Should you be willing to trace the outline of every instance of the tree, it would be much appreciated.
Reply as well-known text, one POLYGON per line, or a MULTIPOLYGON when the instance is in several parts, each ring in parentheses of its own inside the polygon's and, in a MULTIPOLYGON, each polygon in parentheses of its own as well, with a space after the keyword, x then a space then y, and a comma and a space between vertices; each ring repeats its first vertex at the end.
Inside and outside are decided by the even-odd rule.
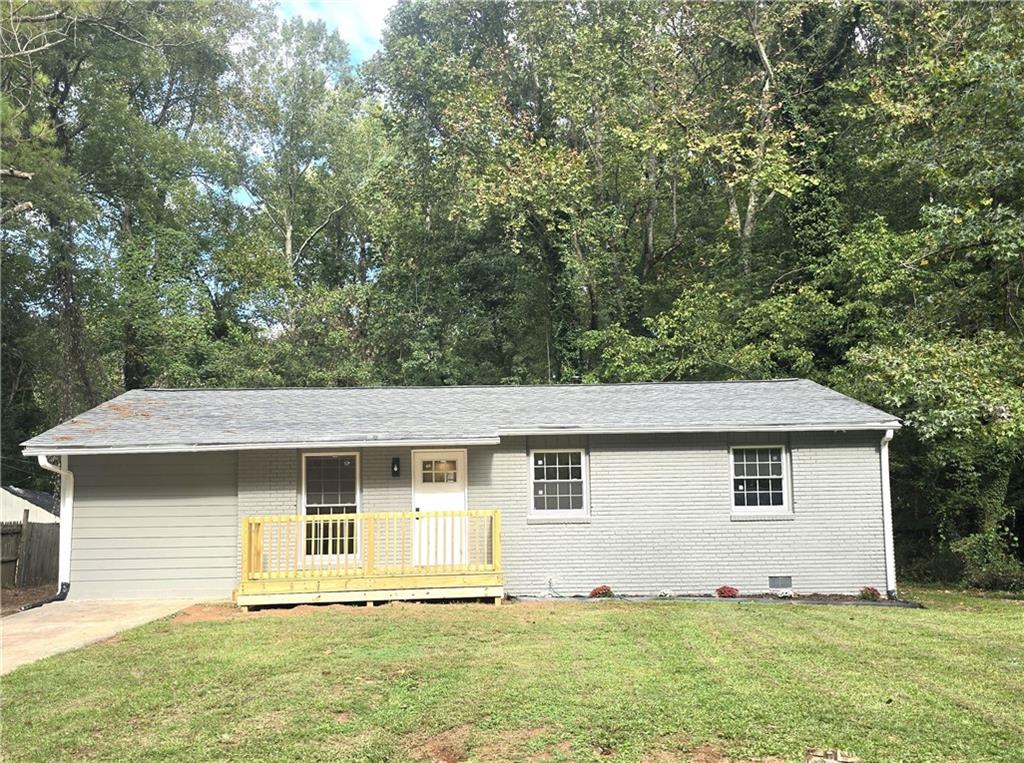
POLYGON ((894 500, 902 569, 993 585, 1018 585, 1024 517, 1022 394, 1024 247, 1024 12, 1017 4, 883 3, 698 3, 676 0, 402 3, 389 16, 382 50, 361 69, 352 68, 343 40, 320 24, 279 20, 262 5, 231 3, 31 2, 4 6, 0 110, 3 121, 3 458, 16 466, 17 440, 122 389, 136 386, 426 384, 747 378, 805 375, 899 414, 907 424, 892 443, 894 500))

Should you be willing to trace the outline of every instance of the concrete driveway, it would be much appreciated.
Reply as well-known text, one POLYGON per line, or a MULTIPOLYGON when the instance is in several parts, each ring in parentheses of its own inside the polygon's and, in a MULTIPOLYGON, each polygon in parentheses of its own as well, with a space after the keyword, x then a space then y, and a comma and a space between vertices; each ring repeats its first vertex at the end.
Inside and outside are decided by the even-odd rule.
POLYGON ((4 617, 0 622, 2 649, 0 653, 0 674, 5 674, 20 666, 62 652, 82 647, 111 637, 120 632, 175 613, 196 602, 183 599, 132 599, 128 600, 68 600, 46 604, 40 607, 4 617))

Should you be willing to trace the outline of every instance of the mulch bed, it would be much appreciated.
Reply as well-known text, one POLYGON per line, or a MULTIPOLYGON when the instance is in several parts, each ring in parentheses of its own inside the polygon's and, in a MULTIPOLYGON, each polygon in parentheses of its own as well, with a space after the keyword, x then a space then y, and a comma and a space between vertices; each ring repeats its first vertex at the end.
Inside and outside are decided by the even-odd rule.
POLYGON ((741 596, 726 598, 709 595, 663 596, 642 596, 616 595, 609 597, 566 596, 562 597, 533 597, 517 599, 523 601, 570 601, 583 602, 615 600, 636 602, 651 601, 697 601, 744 602, 774 604, 797 604, 882 607, 924 609, 924 605, 917 602, 899 599, 893 600, 884 599, 880 600, 862 599, 858 597, 835 594, 821 594, 795 595, 787 597, 767 595, 741 596))
POLYGON ((42 585, 23 588, 3 588, 0 592, 0 616, 6 616, 17 612, 27 605, 36 603, 54 596, 56 592, 56 582, 42 585))

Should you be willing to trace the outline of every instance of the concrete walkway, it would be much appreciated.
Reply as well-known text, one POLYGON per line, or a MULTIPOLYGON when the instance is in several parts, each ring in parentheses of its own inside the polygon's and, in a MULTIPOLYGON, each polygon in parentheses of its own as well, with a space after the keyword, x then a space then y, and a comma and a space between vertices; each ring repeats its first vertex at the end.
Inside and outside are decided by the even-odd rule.
POLYGON ((69 600, 51 603, 0 619, 2 650, 0 654, 0 674, 5 674, 21 666, 58 653, 82 647, 111 637, 123 631, 172 614, 194 603, 191 599, 132 599, 128 600, 69 600))

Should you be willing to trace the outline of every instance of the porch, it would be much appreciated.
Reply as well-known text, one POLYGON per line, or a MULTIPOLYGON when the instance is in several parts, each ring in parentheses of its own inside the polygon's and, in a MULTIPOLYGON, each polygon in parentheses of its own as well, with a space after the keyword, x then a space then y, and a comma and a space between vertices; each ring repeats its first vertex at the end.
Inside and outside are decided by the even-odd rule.
POLYGON ((504 594, 501 558, 500 514, 498 510, 349 513, 247 516, 241 520, 241 571, 235 599, 239 606, 310 603, 361 602, 463 598, 493 598, 497 604, 504 594))

